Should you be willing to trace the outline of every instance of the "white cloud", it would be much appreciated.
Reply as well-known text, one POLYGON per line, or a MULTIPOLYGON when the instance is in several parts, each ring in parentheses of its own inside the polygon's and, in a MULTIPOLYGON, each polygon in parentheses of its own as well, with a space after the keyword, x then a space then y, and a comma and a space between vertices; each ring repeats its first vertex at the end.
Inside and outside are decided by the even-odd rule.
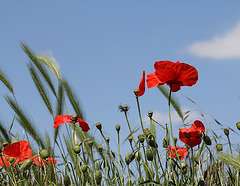
MULTIPOLYGON (((169 114, 167 113, 163 113, 158 111, 154 111, 153 114, 153 119, 158 122, 162 125, 165 126, 166 123, 170 124, 169 123, 169 114)), ((192 110, 187 108, 183 108, 182 111, 184 113, 188 111, 190 111, 187 114, 189 114, 189 115, 185 121, 185 122, 192 122, 199 119, 200 120, 204 119, 200 112, 192 110)), ((175 110, 174 109, 171 113, 171 119, 173 124, 182 124, 182 120, 181 119, 175 110)), ((149 125, 149 120, 148 116, 145 116, 143 119, 143 121, 145 125, 149 125)), ((183 116, 186 116, 186 114, 185 115, 183 116)), ((193 123, 189 123, 191 124, 193 123)))
POLYGON ((211 39, 212 40, 204 41, 199 41, 195 42, 188 47, 188 52, 200 57, 206 57, 216 59, 225 59, 236 58, 240 58, 240 22, 238 22, 235 26, 228 31, 228 32, 221 36, 216 36, 211 39))

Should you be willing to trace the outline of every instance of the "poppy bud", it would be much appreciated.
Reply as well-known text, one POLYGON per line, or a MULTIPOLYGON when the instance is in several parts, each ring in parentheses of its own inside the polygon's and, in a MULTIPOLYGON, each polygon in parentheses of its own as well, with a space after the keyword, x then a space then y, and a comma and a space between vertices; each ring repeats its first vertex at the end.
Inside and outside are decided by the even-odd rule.
POLYGON ((98 169, 95 173, 95 180, 97 185, 100 185, 102 180, 102 172, 99 170, 98 169))
POLYGON ((135 157, 135 154, 134 153, 130 153, 128 151, 125 157, 125 161, 128 166, 131 162, 132 162, 135 157))
POLYGON ((84 174, 87 170, 87 164, 86 166, 85 164, 81 166, 81 169, 84 174))
POLYGON ((80 146, 78 145, 77 145, 73 147, 74 152, 77 154, 79 154, 81 149, 80 150, 80 146))
POLYGON ((173 138, 174 141, 175 147, 178 139, 177 137, 176 137, 173 138))
POLYGON ((225 128, 224 130, 224 134, 227 136, 229 136, 229 129, 225 128))
POLYGON ((204 135, 203 138, 204 142, 208 145, 211 145, 212 143, 210 137, 208 135, 204 135))
POLYGON ((48 151, 45 149, 41 150, 39 153, 41 158, 45 159, 49 157, 48 151))
POLYGON ((97 129, 101 131, 102 129, 102 124, 100 122, 96 123, 96 125, 97 129))
POLYGON ((118 123, 116 126, 115 124, 115 128, 117 132, 119 132, 121 127, 118 123))
POLYGON ((139 162, 141 159, 140 152, 137 152, 135 156, 136 160, 139 162))
POLYGON ((154 148, 158 148, 158 146, 156 142, 154 140, 150 139, 149 141, 149 145, 154 148))
POLYGON ((223 147, 221 143, 220 143, 216 145, 217 151, 222 151, 223 149, 223 147))
POLYGON ((28 159, 25 161, 24 162, 20 168, 20 170, 24 170, 29 169, 33 162, 33 159, 28 159))
POLYGON ((153 111, 149 110, 151 111, 148 111, 148 115, 151 119, 153 115, 153 111))
POLYGON ((123 111, 126 112, 130 109, 129 108, 128 105, 125 104, 121 107, 123 107, 123 111))
POLYGON ((70 186, 71 185, 71 181, 69 176, 67 174, 63 176, 65 177, 63 179, 64 183, 64 186, 70 186))
POLYGON ((185 162, 181 162, 182 172, 184 174, 188 173, 187 172, 187 164, 185 162))
POLYGON ((132 143, 133 137, 131 136, 129 136, 128 139, 130 143, 132 143))
POLYGON ((106 143, 109 143, 110 139, 111 138, 107 137, 104 139, 108 142, 106 143))
POLYGON ((152 161, 153 159, 153 153, 151 149, 147 149, 146 153, 147 159, 148 161, 152 161))
POLYGON ((10 144, 8 142, 4 142, 2 143, 3 147, 5 147, 10 144))
POLYGON ((137 95, 138 97, 139 90, 140 89, 134 89, 133 91, 136 97, 137 95))
POLYGON ((167 136, 165 137, 164 138, 162 144, 163 149, 164 148, 167 148, 169 146, 170 140, 168 136, 167 136))
POLYGON ((101 154, 102 153, 103 147, 102 146, 98 146, 98 150, 101 154))
POLYGON ((11 163, 14 161, 14 157, 10 157, 9 160, 10 164, 11 163))
POLYGON ((144 140, 145 138, 143 134, 139 134, 138 137, 138 139, 140 143, 144 143, 144 140))
POLYGON ((240 122, 237 122, 236 125, 238 129, 239 131, 240 129, 240 122))

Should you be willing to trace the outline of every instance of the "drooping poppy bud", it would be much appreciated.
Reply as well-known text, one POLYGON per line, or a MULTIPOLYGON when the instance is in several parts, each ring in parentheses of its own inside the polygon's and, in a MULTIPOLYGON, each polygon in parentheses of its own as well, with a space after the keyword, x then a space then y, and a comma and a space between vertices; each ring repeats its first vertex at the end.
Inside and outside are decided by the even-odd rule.
POLYGON ((240 129, 240 122, 238 122, 237 121, 236 126, 238 129, 239 131, 240 129))
POLYGON ((41 158, 45 159, 49 157, 48 151, 45 149, 41 150, 39 153, 41 158))
POLYGON ((152 161, 153 159, 153 153, 151 149, 147 149, 146 153, 147 159, 148 161, 152 161))
POLYGON ((100 122, 96 123, 96 125, 97 129, 101 131, 102 129, 102 124, 100 122))
POLYGON ((71 181, 69 176, 66 174, 65 174, 63 179, 64 183, 64 186, 70 186, 71 185, 71 181))
POLYGON ((205 134, 203 137, 204 142, 208 145, 211 145, 212 144, 211 139, 208 135, 205 134))
POLYGON ((227 136, 229 136, 229 129, 225 128, 224 130, 224 134, 227 136))
POLYGON ((99 170, 98 169, 95 173, 95 180, 97 185, 100 185, 102 180, 102 172, 99 170))
POLYGON ((77 145, 73 147, 74 152, 77 154, 79 154, 81 150, 80 151, 80 147, 81 146, 77 145))
POLYGON ((219 151, 219 152, 223 150, 223 147, 221 143, 220 143, 216 145, 217 151, 219 151))
POLYGON ((117 132, 119 132, 121 127, 118 123, 116 126, 115 124, 115 128, 117 132))
POLYGON ((145 138, 143 134, 139 134, 138 137, 138 139, 140 143, 144 143, 144 140, 145 138))

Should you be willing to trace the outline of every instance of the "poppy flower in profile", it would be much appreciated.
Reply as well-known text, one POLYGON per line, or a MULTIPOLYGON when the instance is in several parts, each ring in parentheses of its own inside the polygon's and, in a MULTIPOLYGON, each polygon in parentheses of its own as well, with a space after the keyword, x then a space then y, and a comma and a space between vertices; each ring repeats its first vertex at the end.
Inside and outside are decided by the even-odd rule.
POLYGON ((183 148, 176 146, 176 150, 175 152, 175 150, 174 146, 171 146, 167 148, 168 152, 168 156, 175 157, 173 158, 177 159, 176 155, 176 151, 178 152, 177 153, 182 161, 184 158, 188 153, 188 148, 183 148))
POLYGON ((60 125, 62 125, 66 123, 71 123, 78 122, 80 127, 82 128, 82 131, 86 132, 90 130, 90 128, 88 124, 83 120, 80 118, 76 116, 77 117, 73 117, 72 115, 58 115, 55 117, 54 124, 54 128, 56 128, 60 125))
POLYGON ((196 119, 189 129, 181 128, 179 130, 179 139, 183 142, 191 147, 193 147, 201 143, 201 138, 204 132, 205 132, 205 128, 202 122, 196 119))
POLYGON ((138 97, 142 96, 145 92, 145 71, 143 71, 143 75, 140 82, 138 90, 139 90, 138 94, 137 95, 138 97))
POLYGON ((47 166, 47 167, 53 164, 56 165, 57 161, 55 158, 49 158, 43 159, 40 157, 35 157, 33 160, 33 164, 40 166, 47 166))
POLYGON ((171 87, 172 92, 176 92, 176 91, 180 90, 181 86, 191 86, 195 84, 197 82, 198 78, 198 73, 196 69, 192 66, 185 63, 180 63, 178 60, 176 63, 169 61, 159 61, 155 62, 154 67, 156 71, 147 75, 147 82, 148 88, 150 88, 161 85, 166 84, 171 87))

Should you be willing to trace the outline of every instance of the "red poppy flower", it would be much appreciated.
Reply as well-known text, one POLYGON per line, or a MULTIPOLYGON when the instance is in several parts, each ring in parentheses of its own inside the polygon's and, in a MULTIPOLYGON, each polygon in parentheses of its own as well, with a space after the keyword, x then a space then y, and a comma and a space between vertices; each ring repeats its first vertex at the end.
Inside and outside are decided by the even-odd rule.
MULTIPOLYGON (((54 124, 54 128, 56 128, 60 125, 62 125, 66 123, 72 123, 74 122, 72 118, 72 115, 58 115, 55 117, 54 124)), ((81 127, 84 132, 86 132, 90 130, 90 128, 88 124, 83 120, 81 118, 77 117, 75 122, 78 122, 80 127, 81 127)))
POLYGON ((189 129, 181 128, 179 130, 179 139, 186 144, 192 147, 193 147, 201 143, 201 140, 202 132, 205 132, 205 128, 202 122, 196 119, 189 129))
POLYGON ((162 85, 166 83, 168 86, 172 87, 172 92, 176 92, 176 91, 180 90, 181 86, 191 86, 195 84, 197 82, 198 78, 198 73, 196 69, 192 66, 185 63, 181 63, 177 61, 176 63, 169 61, 159 61, 155 62, 154 67, 156 71, 147 75, 147 82, 148 88, 151 88, 157 86, 162 85))
POLYGON ((176 146, 176 151, 175 150, 174 146, 171 146, 167 148, 168 152, 168 156, 174 157, 176 160, 177 156, 176 158, 176 152, 177 150, 177 153, 180 157, 181 160, 185 159, 184 158, 188 153, 188 149, 187 148, 183 148, 176 146))
POLYGON ((0 166, 3 166, 10 167, 10 163, 9 162, 10 156, 6 156, 2 155, 0 157, 0 166))
POLYGON ((54 166, 57 162, 58 161, 54 158, 49 158, 45 159, 45 160, 40 157, 35 157, 33 160, 33 164, 40 166, 51 166, 49 165, 54 164, 54 166))
POLYGON ((30 143, 27 141, 20 141, 18 142, 13 143, 10 145, 6 145, 8 146, 4 147, 3 152, 5 155, 12 157, 17 158, 17 161, 15 162, 22 162, 28 159, 29 159, 29 158, 32 154, 31 148, 30 147, 30 143))
POLYGON ((145 71, 143 71, 143 75, 140 82, 138 90, 139 90, 137 97, 138 95, 138 97, 142 96, 145 92, 145 71))

